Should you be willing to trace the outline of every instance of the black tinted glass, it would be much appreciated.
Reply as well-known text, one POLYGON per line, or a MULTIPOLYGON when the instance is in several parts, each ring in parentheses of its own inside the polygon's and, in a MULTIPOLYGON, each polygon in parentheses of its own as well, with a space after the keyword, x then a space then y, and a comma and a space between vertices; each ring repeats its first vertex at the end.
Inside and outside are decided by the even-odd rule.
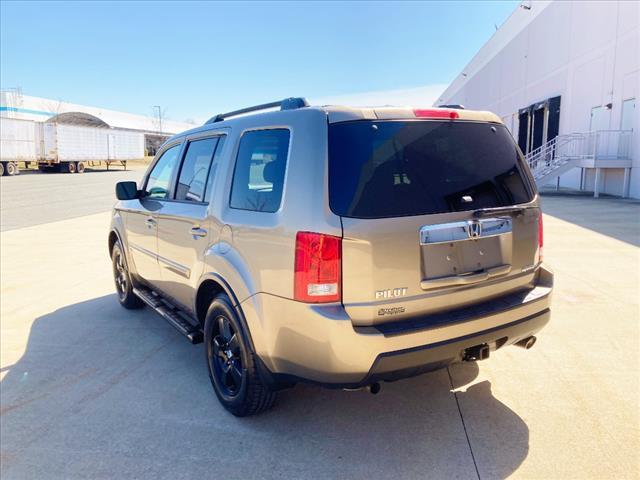
POLYGON ((230 204, 232 208, 265 212, 274 212, 278 210, 282 196, 289 141, 289 131, 284 129, 274 129, 270 130, 254 131, 245 133, 241 139, 234 173, 230 204))
POLYGON ((506 206, 531 201, 531 196, 525 184, 516 146, 505 127, 486 123, 439 121, 359 121, 329 125, 329 176, 330 206, 333 212, 342 216, 361 218, 376 218, 440 213, 489 207, 506 206))
POLYGON ((203 202, 205 197, 205 190, 214 152, 218 139, 216 137, 197 140, 188 143, 178 182, 176 189, 175 199, 199 202, 203 202))

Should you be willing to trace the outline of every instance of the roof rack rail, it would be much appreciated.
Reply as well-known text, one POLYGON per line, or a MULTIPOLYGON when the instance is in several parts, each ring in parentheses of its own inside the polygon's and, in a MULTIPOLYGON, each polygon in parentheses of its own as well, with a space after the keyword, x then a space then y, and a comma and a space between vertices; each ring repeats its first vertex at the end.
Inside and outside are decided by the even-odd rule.
POLYGON ((247 113, 273 108, 280 107, 280 110, 293 110, 309 106, 308 101, 302 97, 291 97, 283 100, 249 107, 225 113, 218 114, 208 120, 204 125, 223 121, 227 118, 247 113))
POLYGON ((462 105, 458 104, 442 104, 444 105, 440 105, 436 108, 445 108, 460 109, 464 109, 466 108, 462 105))

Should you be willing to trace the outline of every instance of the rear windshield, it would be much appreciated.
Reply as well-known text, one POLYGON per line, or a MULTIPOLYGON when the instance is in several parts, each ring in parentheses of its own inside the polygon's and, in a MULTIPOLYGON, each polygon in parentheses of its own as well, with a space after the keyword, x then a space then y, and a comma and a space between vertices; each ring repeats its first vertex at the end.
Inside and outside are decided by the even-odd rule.
POLYGON ((359 218, 376 218, 431 214, 491 207, 507 206, 532 201, 531 193, 526 186, 517 147, 506 128, 501 125, 475 122, 451 121, 356 121, 329 125, 329 175, 330 209, 338 215, 359 218))

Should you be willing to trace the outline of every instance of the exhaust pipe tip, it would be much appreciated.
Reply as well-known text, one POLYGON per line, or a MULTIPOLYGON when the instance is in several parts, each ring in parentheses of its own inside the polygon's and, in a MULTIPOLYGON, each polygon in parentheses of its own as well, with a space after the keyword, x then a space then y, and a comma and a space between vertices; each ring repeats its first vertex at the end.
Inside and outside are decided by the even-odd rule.
POLYGON ((516 343, 516 345, 527 350, 533 347, 537 340, 538 339, 534 336, 530 336, 516 343))
POLYGON ((376 382, 374 382, 366 387, 369 392, 370 393, 374 395, 378 394, 380 392, 381 388, 381 387, 380 383, 376 382))

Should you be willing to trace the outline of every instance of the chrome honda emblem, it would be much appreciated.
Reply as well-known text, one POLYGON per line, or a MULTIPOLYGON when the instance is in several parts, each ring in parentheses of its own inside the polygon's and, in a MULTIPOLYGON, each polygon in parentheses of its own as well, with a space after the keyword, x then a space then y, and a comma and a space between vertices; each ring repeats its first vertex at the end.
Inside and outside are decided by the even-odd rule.
POLYGON ((477 238, 481 236, 482 234, 482 225, 480 222, 473 220, 475 221, 468 221, 467 224, 467 231, 469 238, 477 238))

